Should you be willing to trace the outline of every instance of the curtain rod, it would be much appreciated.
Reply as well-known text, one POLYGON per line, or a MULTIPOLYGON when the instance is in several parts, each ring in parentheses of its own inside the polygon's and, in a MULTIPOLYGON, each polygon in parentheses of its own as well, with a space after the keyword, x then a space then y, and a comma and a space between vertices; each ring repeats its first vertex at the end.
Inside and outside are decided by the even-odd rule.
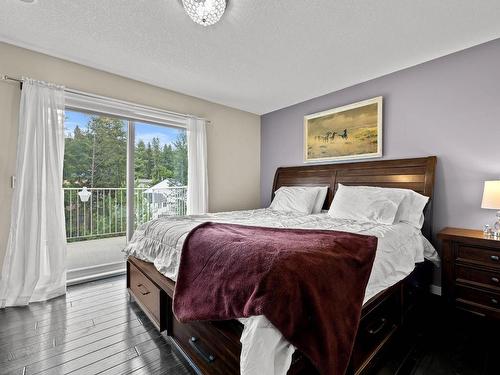
MULTIPOLYGON (((193 117, 197 119, 204 120, 206 121, 207 125, 211 125, 211 121, 204 118, 189 114, 185 114, 148 106, 134 103, 118 99, 110 98, 103 96, 73 89, 70 89, 65 87, 64 91, 69 93, 86 96, 88 97, 100 99, 111 99, 115 101, 119 102, 123 104, 133 105, 133 106, 145 108, 145 109, 160 110, 164 112, 175 116, 188 117, 193 117)), ((7 81, 16 82, 20 84, 22 89, 23 80, 19 78, 13 77, 6 74, 2 74, 0 79, 3 81, 7 81)))

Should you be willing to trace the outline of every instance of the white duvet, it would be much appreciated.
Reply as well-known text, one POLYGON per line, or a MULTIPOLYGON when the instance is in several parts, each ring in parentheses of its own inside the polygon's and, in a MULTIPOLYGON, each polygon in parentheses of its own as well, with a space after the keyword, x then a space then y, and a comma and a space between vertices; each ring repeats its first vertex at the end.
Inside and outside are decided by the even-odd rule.
MULTIPOLYGON (((160 218, 146 223, 138 227, 124 251, 128 255, 153 263, 160 273, 171 279, 176 280, 178 267, 183 243, 188 233, 196 226, 207 221, 271 227, 335 230, 377 236, 378 240, 377 251, 369 281, 365 293, 364 302, 403 279, 413 271, 415 263, 422 262, 425 258, 437 262, 438 258, 436 251, 418 229, 408 224, 400 223, 393 225, 385 225, 373 223, 366 223, 349 220, 334 219, 326 213, 311 215, 279 212, 268 209, 238 211, 210 214, 160 218)), ((282 375, 288 371, 295 348, 285 340, 279 331, 262 315, 239 320, 245 325, 241 339, 242 347, 240 371, 244 375, 269 374, 282 375)))

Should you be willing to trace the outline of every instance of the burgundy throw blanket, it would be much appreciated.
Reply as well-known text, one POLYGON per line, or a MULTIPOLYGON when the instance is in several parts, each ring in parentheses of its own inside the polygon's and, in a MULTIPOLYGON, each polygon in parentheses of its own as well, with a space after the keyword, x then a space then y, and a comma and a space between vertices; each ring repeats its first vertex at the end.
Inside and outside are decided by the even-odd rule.
POLYGON ((344 374, 347 368, 359 323, 364 295, 375 256, 377 241, 376 237, 333 231, 254 227, 230 224, 204 223, 191 231, 187 237, 183 247, 174 297, 173 309, 178 321, 185 322, 196 320, 226 320, 263 314, 282 334, 286 339, 308 357, 322 374, 344 374))

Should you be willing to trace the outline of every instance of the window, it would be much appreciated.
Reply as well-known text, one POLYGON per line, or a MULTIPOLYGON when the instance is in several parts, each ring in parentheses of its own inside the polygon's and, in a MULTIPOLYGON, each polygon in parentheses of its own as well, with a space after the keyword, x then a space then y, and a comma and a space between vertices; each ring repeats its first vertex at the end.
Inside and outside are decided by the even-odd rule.
POLYGON ((127 176, 127 131, 130 122, 134 133, 134 200, 135 214, 134 226, 161 215, 181 215, 186 213, 187 160, 187 149, 185 129, 140 122, 133 122, 114 117, 71 110, 66 110, 65 129, 65 140, 64 181, 67 238, 69 242, 115 236, 124 236, 126 232, 127 176), (91 195, 84 201, 80 195, 84 187, 91 195))
POLYGON ((121 251, 126 243, 126 239, 138 225, 163 215, 184 215, 186 211, 187 177, 187 148, 186 129, 181 118, 177 116, 163 118, 160 112, 139 107, 139 111, 135 108, 120 102, 115 106, 102 106, 98 99, 94 104, 85 97, 70 97, 69 102, 72 106, 65 109, 65 151, 63 175, 64 202, 68 245, 68 280, 89 276, 104 271, 122 270, 125 265, 121 251), (122 117, 119 113, 132 114, 138 118, 122 117))

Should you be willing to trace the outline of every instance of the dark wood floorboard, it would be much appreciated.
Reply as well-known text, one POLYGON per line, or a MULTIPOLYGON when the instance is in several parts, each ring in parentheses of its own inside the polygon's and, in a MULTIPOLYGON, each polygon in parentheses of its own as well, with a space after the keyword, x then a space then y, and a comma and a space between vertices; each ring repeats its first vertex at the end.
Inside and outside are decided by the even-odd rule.
POLYGON ((36 362, 40 368, 40 363, 47 364, 47 362, 57 362, 58 357, 63 356, 67 359, 81 355, 87 351, 91 351, 99 349, 108 344, 110 345, 115 342, 126 338, 131 335, 143 333, 154 328, 150 325, 145 327, 138 322, 127 326, 121 325, 104 330, 64 343, 64 345, 57 345, 48 349, 39 351, 31 355, 25 356, 2 365, 4 366, 17 367, 15 366, 30 364, 28 367, 34 367, 36 362))
POLYGON ((62 324, 67 324, 73 321, 77 321, 79 317, 87 316, 91 313, 127 304, 124 293, 119 295, 112 295, 105 299, 105 301, 99 300, 92 300, 84 305, 75 305, 75 306, 59 310, 47 311, 39 315, 32 315, 23 319, 18 319, 14 320, 10 319, 2 319, 6 324, 4 328, 0 330, 0 335, 5 336, 19 332, 23 332, 32 328, 37 329, 49 325, 54 321, 58 321, 62 324))
POLYGON ((27 307, 0 309, 0 374, 18 375, 43 374, 116 374, 165 372, 173 375, 194 373, 172 349, 168 338, 160 334, 142 311, 127 297, 125 277, 121 276, 69 287, 66 295, 46 302, 33 304, 27 307))
MULTIPOLYGON (((9 375, 56 374, 90 375, 94 374, 113 375, 129 374, 138 375, 193 375, 193 371, 172 345, 167 337, 158 332, 143 312, 127 297, 125 277, 121 276, 69 287, 66 296, 20 308, 9 308, 0 310, 0 373, 9 375)), ((426 315, 422 317, 422 329, 417 337, 404 345, 395 345, 384 362, 373 374, 382 375, 500 375, 500 324, 464 313, 449 311, 442 306, 440 298, 430 297, 426 315)))
POLYGON ((0 335, 0 351, 20 349, 38 345, 48 341, 53 342, 55 346, 63 343, 75 335, 82 336, 87 332, 91 332, 107 328, 116 324, 131 321, 135 319, 145 319, 145 315, 134 305, 130 305, 129 307, 110 313, 104 317, 98 318, 88 318, 70 325, 61 327, 60 326, 48 327, 36 330, 30 330, 21 334, 10 336, 2 338, 0 335))

